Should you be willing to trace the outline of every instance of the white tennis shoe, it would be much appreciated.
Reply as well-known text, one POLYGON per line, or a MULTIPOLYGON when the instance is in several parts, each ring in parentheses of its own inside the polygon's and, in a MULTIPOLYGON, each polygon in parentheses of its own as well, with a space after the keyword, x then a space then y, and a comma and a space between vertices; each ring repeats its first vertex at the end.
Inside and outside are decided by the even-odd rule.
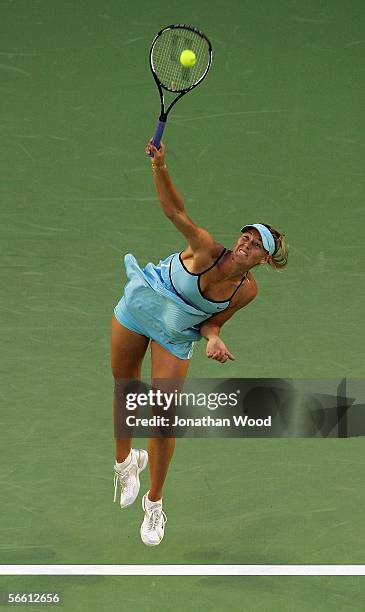
POLYGON ((146 468, 148 461, 148 452, 142 449, 131 449, 131 461, 125 469, 121 469, 116 463, 114 466, 114 502, 116 501, 118 485, 118 480, 120 485, 120 504, 121 508, 125 508, 131 505, 137 498, 140 488, 140 483, 139 474, 146 468))
POLYGON ((141 538, 144 544, 148 546, 155 546, 160 544, 164 536, 165 523, 167 522, 167 517, 162 508, 162 501, 158 502, 152 502, 147 499, 148 492, 142 497, 142 507, 145 512, 145 516, 140 529, 141 538))

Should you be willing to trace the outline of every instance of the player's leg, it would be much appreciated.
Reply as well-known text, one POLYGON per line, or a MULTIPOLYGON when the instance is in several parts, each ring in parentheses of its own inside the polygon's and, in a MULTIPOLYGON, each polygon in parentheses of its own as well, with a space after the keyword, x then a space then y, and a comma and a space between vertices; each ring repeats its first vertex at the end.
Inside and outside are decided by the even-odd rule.
MULTIPOLYGON (((174 450, 176 440, 172 437, 155 437, 150 439, 148 447, 151 485, 150 483, 149 500, 154 501, 161 499, 163 486, 174 450)), ((189 359, 183 360, 173 355, 159 344, 153 340, 151 343, 151 352, 152 362, 151 379, 153 384, 156 379, 169 379, 183 382, 187 374, 190 363, 189 359)))
MULTIPOLYGON (((133 331, 125 327, 118 322, 113 313, 112 320, 111 345, 111 366, 114 380, 121 379, 139 379, 141 374, 141 368, 143 359, 149 343, 149 338, 133 331)), ((131 438, 119 438, 115 438, 116 448, 116 460, 120 462, 124 461, 130 452, 131 446, 131 438)), ((116 408, 113 400, 113 414, 116 408)))
MULTIPOLYGON (((150 490, 143 496, 142 505, 145 515, 140 531, 142 540, 147 546, 154 546, 160 544, 164 535, 165 523, 167 519, 162 507, 162 497, 163 487, 171 459, 174 451, 175 441, 173 437, 155 437, 150 439, 148 448, 150 468, 150 490)), ((151 344, 152 362, 152 371, 151 375, 153 387, 161 388, 161 380, 158 384, 156 379, 164 379, 169 387, 170 380, 175 389, 179 390, 179 383, 183 383, 188 371, 190 360, 183 360, 176 357, 153 340, 151 344)))
MULTIPOLYGON (((114 421, 121 422, 117 415, 117 411, 122 411, 126 408, 120 404, 123 396, 119 381, 123 379, 140 379, 142 362, 149 343, 149 338, 127 328, 119 323, 113 313, 112 322, 111 347, 111 366, 114 379, 113 412, 114 421)), ((118 482, 120 487, 120 508, 126 508, 134 502, 138 494, 140 486, 139 474, 147 466, 148 456, 144 449, 131 449, 131 437, 121 437, 115 436, 115 448, 116 462, 114 466, 114 503, 117 497, 118 482)))

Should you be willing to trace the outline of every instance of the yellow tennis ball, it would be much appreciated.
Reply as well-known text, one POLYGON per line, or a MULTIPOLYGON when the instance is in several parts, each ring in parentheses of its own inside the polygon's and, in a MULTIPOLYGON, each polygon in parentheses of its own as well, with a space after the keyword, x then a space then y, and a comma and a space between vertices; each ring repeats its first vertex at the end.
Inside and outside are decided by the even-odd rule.
POLYGON ((196 56, 195 54, 192 50, 186 49, 184 50, 183 50, 180 56, 180 62, 184 67, 189 68, 193 67, 195 65, 196 61, 196 56))

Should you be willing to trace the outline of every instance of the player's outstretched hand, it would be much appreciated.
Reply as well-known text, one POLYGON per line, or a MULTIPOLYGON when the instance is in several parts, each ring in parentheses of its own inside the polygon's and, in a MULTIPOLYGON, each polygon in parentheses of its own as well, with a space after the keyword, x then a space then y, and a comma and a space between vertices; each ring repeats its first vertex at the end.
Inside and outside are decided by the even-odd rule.
POLYGON ((165 162, 165 146, 161 140, 160 147, 158 150, 152 143, 152 138, 147 144, 145 151, 147 155, 151 157, 150 158, 152 164, 153 162, 153 165, 164 166, 165 162), (152 153, 153 157, 149 155, 152 153))
POLYGON ((210 338, 207 343, 206 352, 207 357, 217 360, 221 363, 225 363, 229 359, 234 361, 235 358, 230 352, 227 348, 222 340, 218 337, 210 338))

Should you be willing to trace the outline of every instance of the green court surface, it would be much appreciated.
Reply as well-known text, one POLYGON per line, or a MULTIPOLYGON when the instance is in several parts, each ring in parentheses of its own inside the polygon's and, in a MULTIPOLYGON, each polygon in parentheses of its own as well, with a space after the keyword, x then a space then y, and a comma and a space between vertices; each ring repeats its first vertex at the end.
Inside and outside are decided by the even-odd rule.
MULTIPOLYGON (((124 285, 123 255, 131 251, 142 264, 158 261, 184 246, 184 240, 160 213, 144 148, 154 129, 159 110, 158 94, 148 67, 148 49, 157 30, 170 23, 186 22, 200 27, 213 40, 213 66, 205 82, 174 107, 165 134, 168 168, 193 220, 211 231, 215 238, 231 248, 243 223, 267 222, 287 233, 291 262, 286 271, 256 270, 259 297, 225 325, 221 335, 237 359, 223 366, 205 358, 203 341, 196 346, 190 377, 360 378, 364 376, 364 146, 365 8, 362 1, 234 0, 193 3, 101 0, 1 0, 0 5, 1 177, 1 332, 2 358, 0 564, 364 564, 364 439, 179 439, 166 485, 164 505, 168 518, 165 540, 155 550, 143 546, 138 533, 142 515, 140 501, 123 513, 112 502, 113 433, 111 420, 112 378, 109 362, 110 320, 124 285)), ((64 594, 63 611, 202 610, 256 612, 359 612, 365 609, 364 579, 360 577, 220 576, 0 577, 0 590, 61 590, 64 594)), ((148 475, 142 474, 142 490, 148 490, 148 475)), ((148 357, 143 374, 150 374, 148 357)))

